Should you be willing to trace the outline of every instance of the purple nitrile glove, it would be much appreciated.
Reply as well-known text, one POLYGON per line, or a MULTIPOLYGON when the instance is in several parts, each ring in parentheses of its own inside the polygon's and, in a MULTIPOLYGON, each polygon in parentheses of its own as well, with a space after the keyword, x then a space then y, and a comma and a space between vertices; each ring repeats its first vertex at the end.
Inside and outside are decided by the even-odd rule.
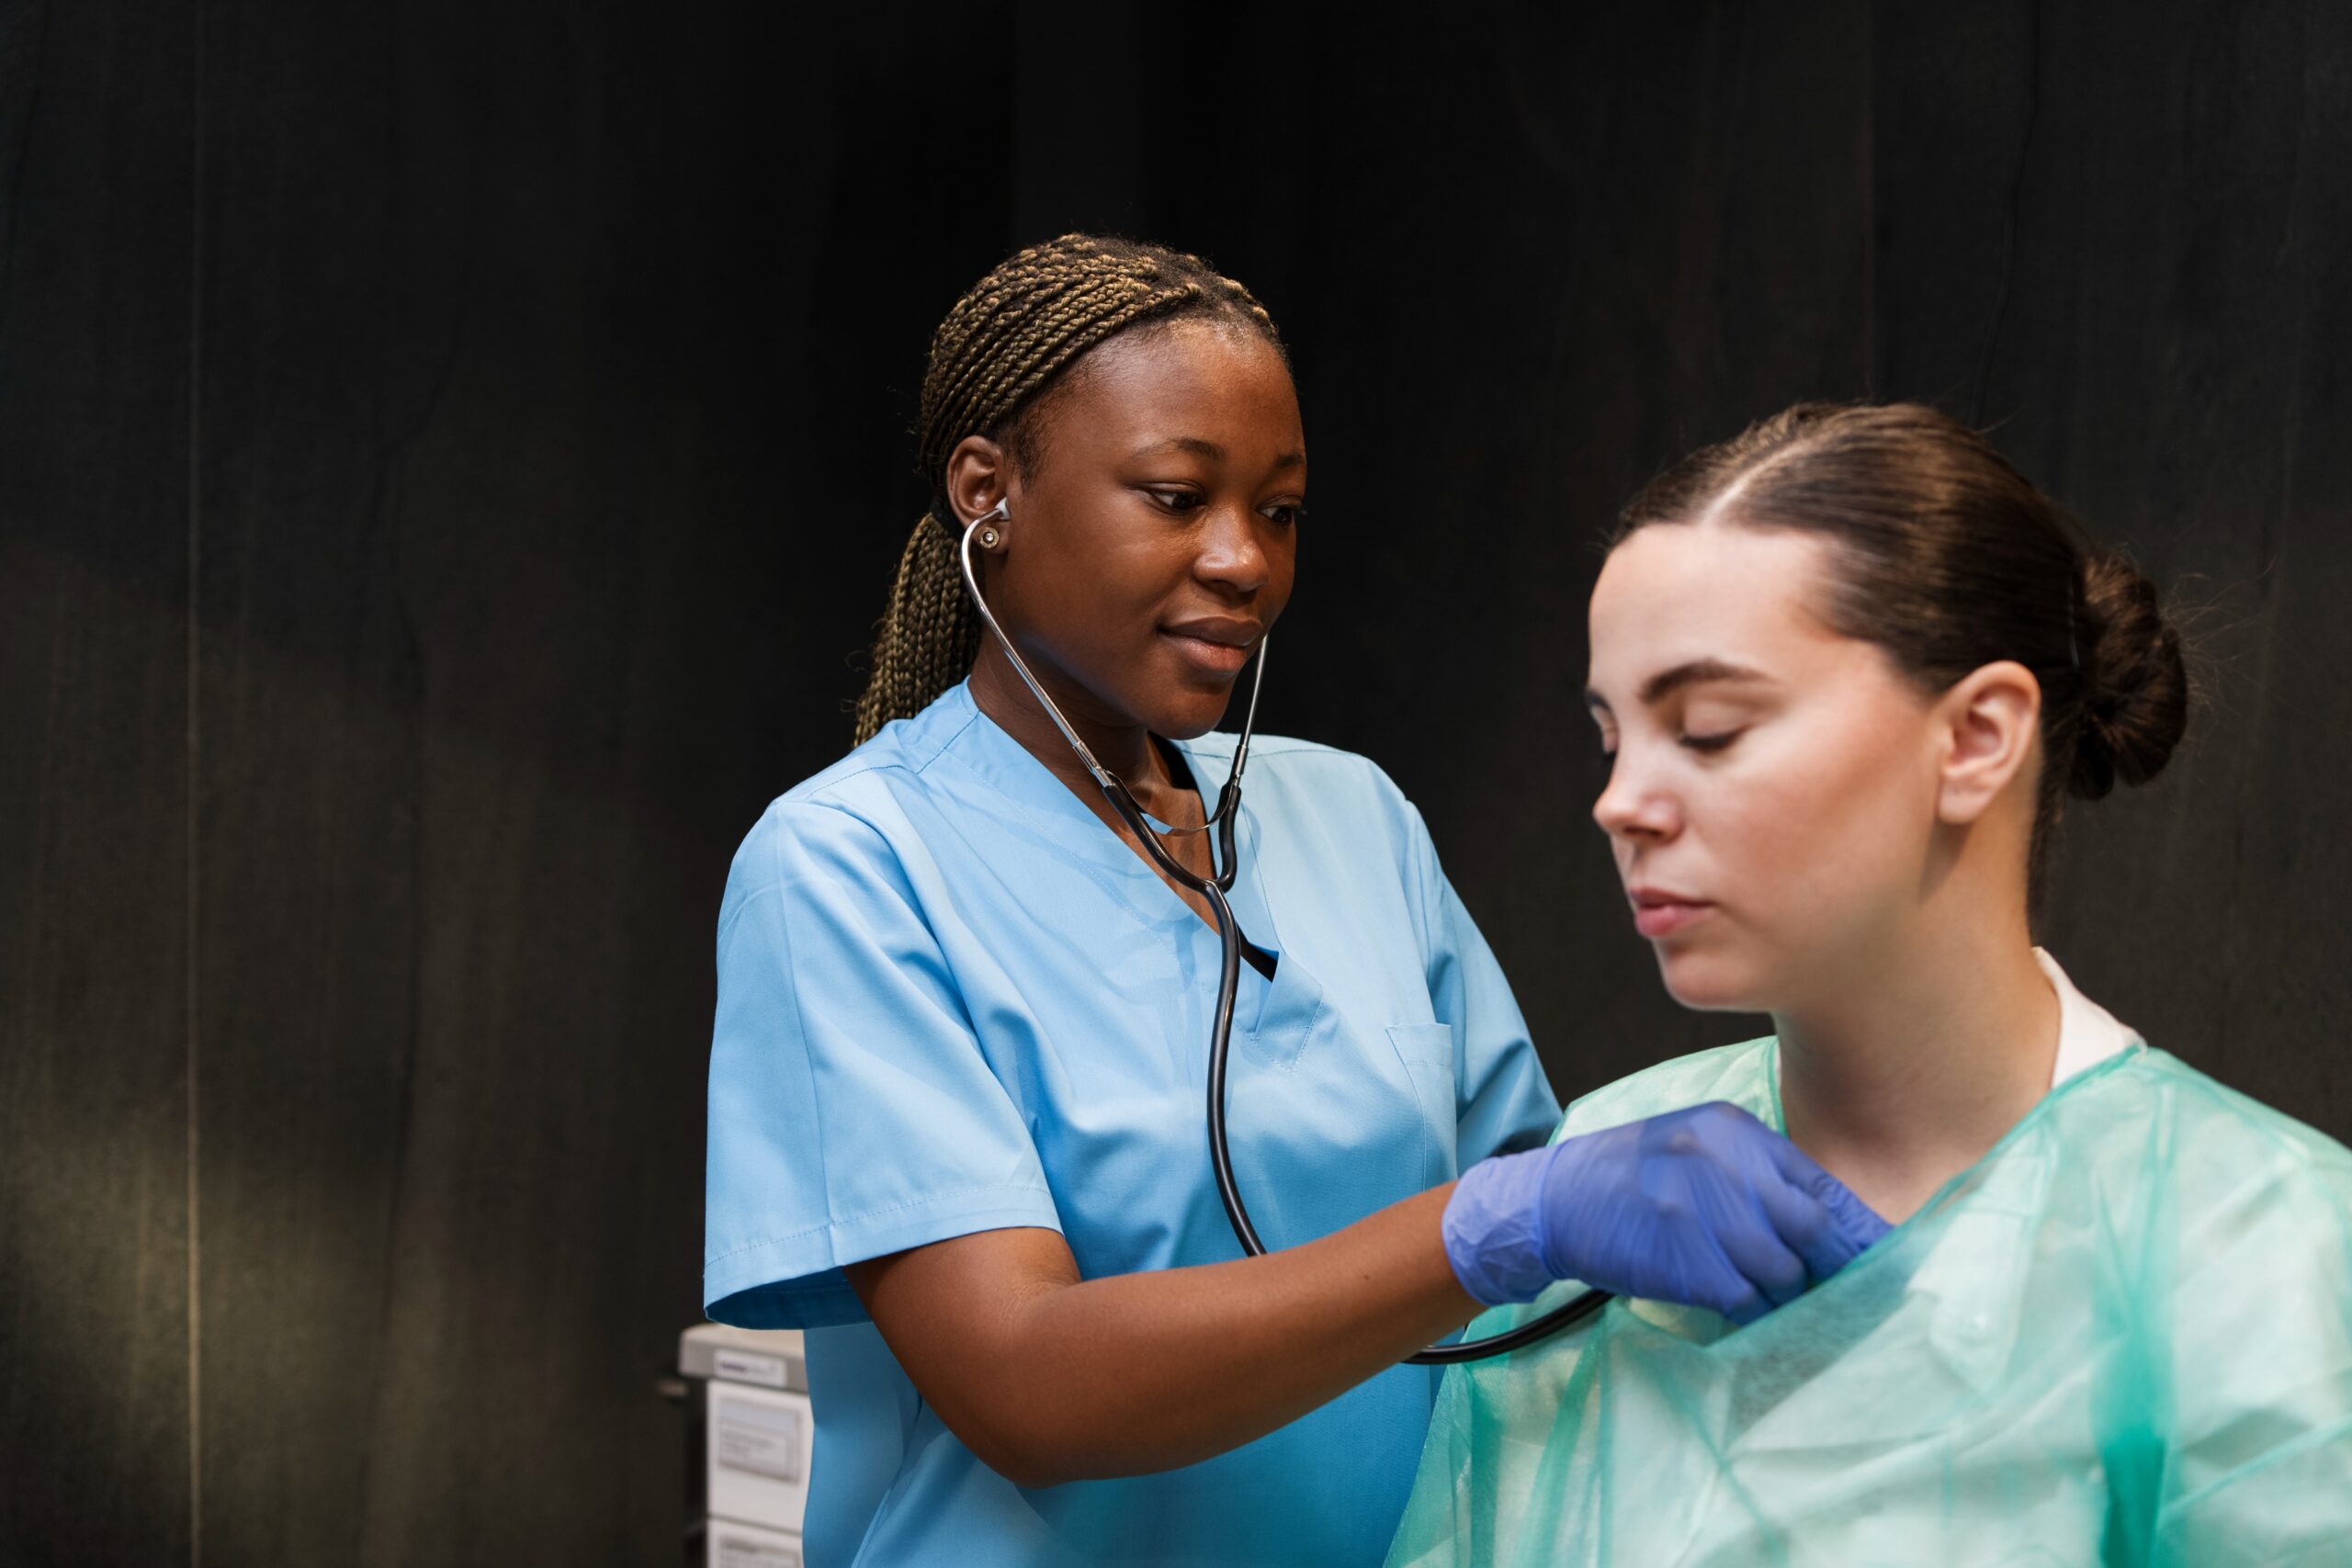
POLYGON ((1462 1175, 1445 1210, 1442 1227, 1448 1258, 1468 1293, 1488 1305, 1532 1300, 1555 1280, 1574 1280, 1617 1294, 1707 1307, 1746 1325, 1834 1273, 1888 1231, 1887 1224, 1787 1139, 1739 1107, 1720 1100, 1570 1138, 1541 1150, 1487 1159, 1462 1175))

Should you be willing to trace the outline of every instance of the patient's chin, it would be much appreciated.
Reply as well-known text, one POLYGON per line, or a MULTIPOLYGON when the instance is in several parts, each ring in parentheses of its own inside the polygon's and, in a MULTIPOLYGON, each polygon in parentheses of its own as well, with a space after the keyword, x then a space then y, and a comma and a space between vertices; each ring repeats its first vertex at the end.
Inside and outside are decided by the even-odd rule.
POLYGON ((1733 953, 1660 943, 1657 945, 1657 954, 1665 988, 1678 1004, 1693 1010, 1749 1012, 1769 1010, 1757 1000, 1763 989, 1762 977, 1733 953))

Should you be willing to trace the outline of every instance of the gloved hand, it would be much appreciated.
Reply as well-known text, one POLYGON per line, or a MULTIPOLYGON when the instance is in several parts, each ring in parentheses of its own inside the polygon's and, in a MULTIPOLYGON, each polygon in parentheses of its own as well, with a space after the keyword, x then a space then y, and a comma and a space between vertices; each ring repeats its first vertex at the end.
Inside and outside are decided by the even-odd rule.
POLYGON ((1840 1269, 1890 1229, 1886 1223, 1788 1140, 1744 1110, 1720 1100, 1563 1140, 1544 1149, 1482 1160, 1461 1177, 1444 1212, 1442 1229, 1448 1258, 1469 1294, 1488 1304, 1532 1300, 1548 1284, 1565 1278, 1623 1295, 1707 1307, 1746 1325, 1840 1269))

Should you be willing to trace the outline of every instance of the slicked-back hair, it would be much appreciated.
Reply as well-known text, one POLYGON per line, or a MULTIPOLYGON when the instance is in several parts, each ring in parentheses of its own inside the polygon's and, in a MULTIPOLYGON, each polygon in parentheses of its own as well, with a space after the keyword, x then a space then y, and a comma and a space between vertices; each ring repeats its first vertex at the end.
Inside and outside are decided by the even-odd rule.
POLYGON ((1707 521, 1815 534, 1828 541, 1831 581, 1823 616, 1835 632, 1873 644, 1924 691, 1942 692, 1984 664, 2010 660, 2032 671, 2041 685, 2043 757, 2029 862, 2029 901, 2041 905, 2050 842, 2068 795, 2090 800, 2155 777, 2186 730, 2190 691, 2180 639, 2152 583, 2122 554, 2092 542, 2072 517, 2010 465, 1984 435, 1929 405, 1801 403, 1685 458, 1653 479, 1623 512, 1609 542, 1611 548, 1645 526, 1707 521))

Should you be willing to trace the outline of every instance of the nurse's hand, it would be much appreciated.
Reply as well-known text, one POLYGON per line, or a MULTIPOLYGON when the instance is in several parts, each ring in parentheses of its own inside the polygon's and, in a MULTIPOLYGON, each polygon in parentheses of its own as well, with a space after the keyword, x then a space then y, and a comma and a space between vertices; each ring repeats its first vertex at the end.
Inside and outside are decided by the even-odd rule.
POLYGON ((1556 1280, 1573 1280, 1619 1294, 1707 1307, 1746 1325, 1837 1271, 1889 1230, 1886 1223, 1788 1140, 1737 1106, 1715 1101, 1565 1140, 1544 1149, 1480 1161, 1459 1179, 1442 1217, 1446 1254, 1465 1291, 1488 1305, 1531 1300, 1556 1280))

